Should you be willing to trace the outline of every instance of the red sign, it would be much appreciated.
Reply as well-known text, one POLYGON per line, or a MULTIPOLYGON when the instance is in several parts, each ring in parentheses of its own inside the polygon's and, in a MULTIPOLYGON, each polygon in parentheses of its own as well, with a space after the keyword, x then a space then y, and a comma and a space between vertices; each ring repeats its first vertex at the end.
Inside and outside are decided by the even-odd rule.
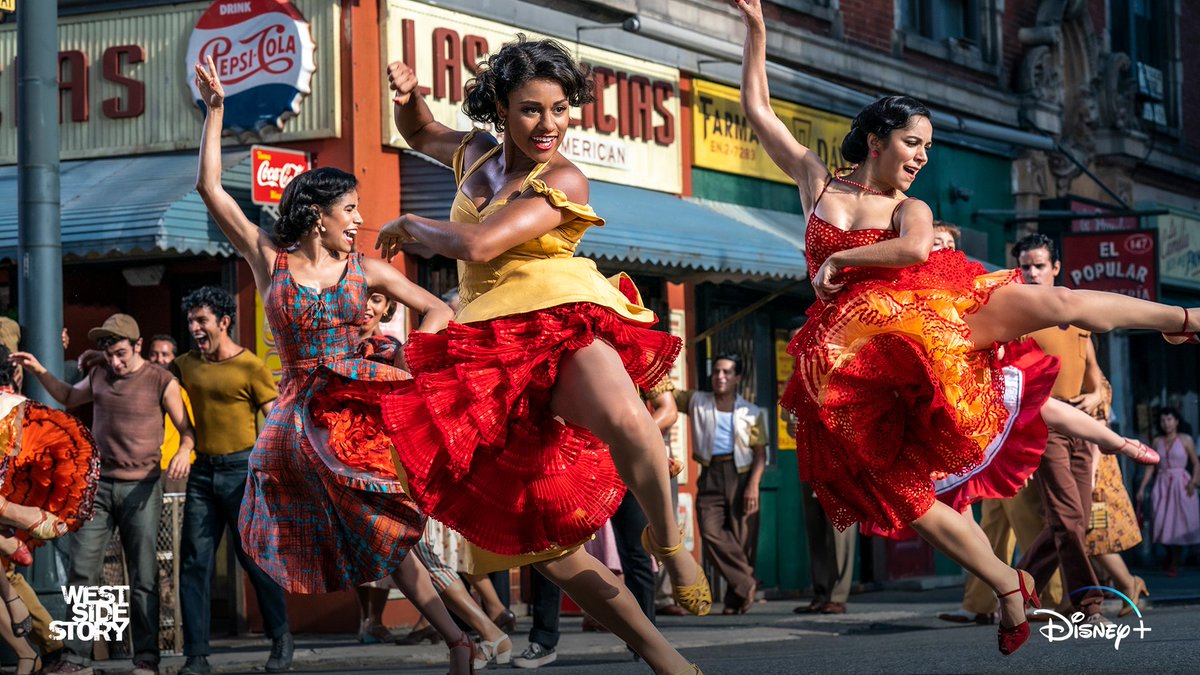
POLYGON ((252 166, 251 182, 253 203, 261 205, 278 204, 281 200, 284 189, 292 179, 310 168, 309 156, 306 152, 266 146, 254 145, 251 152, 252 166))
MULTIPOLYGON (((1122 217, 1111 217, 1072 220, 1071 230, 1078 233, 1137 230, 1139 223, 1137 217, 1128 216, 1122 217)), ((1102 214, 1111 210, 1079 201, 1071 201, 1070 210, 1077 213, 1090 214, 1102 214)))
POLYGON ((1157 230, 1137 230, 1133 231, 1068 234, 1062 236, 1062 277, 1067 286, 1073 288, 1116 292, 1148 300, 1158 300, 1158 260, 1157 230))

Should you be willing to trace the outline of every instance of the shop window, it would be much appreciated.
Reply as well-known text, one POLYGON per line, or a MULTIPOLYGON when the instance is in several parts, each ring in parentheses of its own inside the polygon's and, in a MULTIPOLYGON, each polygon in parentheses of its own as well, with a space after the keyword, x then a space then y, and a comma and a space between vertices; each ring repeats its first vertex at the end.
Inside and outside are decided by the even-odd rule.
POLYGON ((1178 126, 1178 117, 1174 104, 1176 79, 1173 75, 1174 66, 1171 56, 1175 42, 1174 37, 1178 25, 1174 10, 1174 3, 1167 0, 1113 0, 1110 6, 1111 16, 1110 22, 1113 51, 1126 53, 1130 58, 1137 84, 1136 102, 1139 117, 1147 128, 1169 129, 1178 126))

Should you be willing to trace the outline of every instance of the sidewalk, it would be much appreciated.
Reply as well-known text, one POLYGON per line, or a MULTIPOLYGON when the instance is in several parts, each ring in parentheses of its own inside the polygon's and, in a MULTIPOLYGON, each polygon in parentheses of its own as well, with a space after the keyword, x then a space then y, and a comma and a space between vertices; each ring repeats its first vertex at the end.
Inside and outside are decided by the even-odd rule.
MULTIPOLYGON (((709 617, 659 617, 659 626, 672 644, 681 649, 712 646, 716 629, 723 645, 802 640, 806 636, 852 635, 874 630, 882 623, 936 622, 936 613, 958 607, 962 588, 938 583, 916 581, 900 588, 862 593, 851 597, 847 615, 799 616, 791 610, 807 602, 801 599, 760 602, 745 616, 719 616, 720 607, 709 617)), ((367 668, 401 670, 405 668, 445 664, 447 655, 444 645, 400 646, 388 644, 360 645, 352 634, 337 635, 297 635, 294 670, 344 672, 367 668)), ((262 672, 271 643, 258 635, 212 640, 214 654, 208 658, 216 673, 262 672)), ((1157 572, 1137 571, 1146 580, 1152 595, 1146 603, 1147 607, 1200 603, 1200 572, 1190 567, 1174 579, 1157 572)), ((621 654, 626 648, 617 638, 605 633, 582 633, 579 617, 563 617, 559 653, 566 655, 621 654)), ((528 618, 523 617, 513 638, 515 655, 527 646, 528 618)), ((129 661, 97 662, 97 669, 111 674, 128 672, 132 667, 129 661)), ((183 656, 166 656, 161 663, 163 675, 174 675, 184 664, 183 656)), ((1114 617, 1119 606, 1114 603, 1106 605, 1106 614, 1114 617)))

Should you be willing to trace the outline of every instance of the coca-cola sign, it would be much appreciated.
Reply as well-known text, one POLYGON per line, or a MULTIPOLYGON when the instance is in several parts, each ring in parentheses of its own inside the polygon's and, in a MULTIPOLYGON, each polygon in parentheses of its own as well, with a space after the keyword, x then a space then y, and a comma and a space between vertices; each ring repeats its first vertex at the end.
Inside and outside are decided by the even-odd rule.
MULTIPOLYGON (((264 128, 281 129, 286 119, 299 113, 301 100, 311 92, 310 86, 315 67, 314 58, 315 48, 308 23, 289 0, 218 0, 210 5, 197 22, 188 42, 187 65, 189 69, 211 57, 226 93, 224 125, 227 131, 237 134, 260 134, 264 128)), ((198 107, 205 108, 192 77, 188 77, 191 91, 198 107)))
POLYGON ((308 155, 304 152, 274 147, 256 145, 251 148, 252 170, 252 187, 251 194, 253 203, 261 205, 278 204, 281 200, 283 192, 292 179, 311 168, 308 155))

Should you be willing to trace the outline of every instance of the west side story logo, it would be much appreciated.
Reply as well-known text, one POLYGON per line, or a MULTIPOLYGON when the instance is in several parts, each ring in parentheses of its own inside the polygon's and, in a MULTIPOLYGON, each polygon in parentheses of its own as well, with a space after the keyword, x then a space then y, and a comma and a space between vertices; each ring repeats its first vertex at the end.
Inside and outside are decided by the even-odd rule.
POLYGON ((109 641, 119 641, 123 639, 130 622, 129 613, 129 586, 63 586, 62 591, 63 597, 72 614, 70 621, 51 621, 50 626, 51 639, 60 640, 77 639, 87 641, 102 639, 109 641))
POLYGON ((1048 623, 1038 630, 1051 643, 1074 639, 1090 639, 1111 640, 1115 650, 1119 650, 1122 641, 1133 633, 1138 633, 1138 639, 1144 639, 1146 633, 1153 630, 1145 625, 1141 611, 1131 599, 1119 591, 1109 587, 1095 586, 1077 589, 1071 595, 1075 595, 1090 590, 1100 590, 1112 593, 1121 598, 1132 607, 1137 619, 1137 625, 1116 623, 1110 623, 1105 625, 1084 623, 1085 615, 1081 612, 1073 613, 1069 618, 1050 609, 1037 609, 1031 613, 1048 617, 1048 623))

